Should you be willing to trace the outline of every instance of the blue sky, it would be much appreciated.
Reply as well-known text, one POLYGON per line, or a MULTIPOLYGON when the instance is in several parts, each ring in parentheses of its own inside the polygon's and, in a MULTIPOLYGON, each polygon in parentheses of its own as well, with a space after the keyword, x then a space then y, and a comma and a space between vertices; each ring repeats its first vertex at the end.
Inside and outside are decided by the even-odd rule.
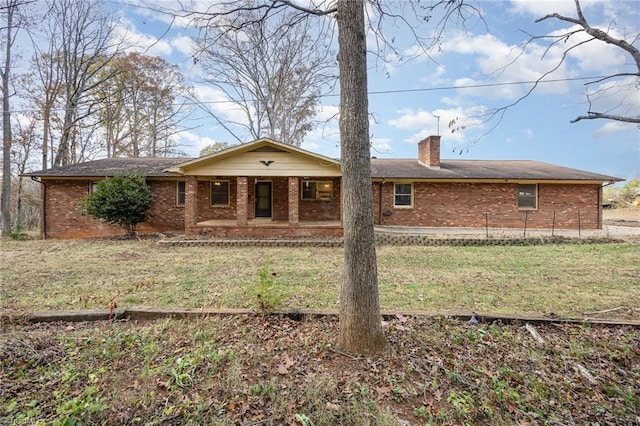
MULTIPOLYGON (((529 89, 530 85, 505 83, 532 81, 555 65, 562 54, 564 45, 547 50, 544 42, 533 42, 523 52, 518 46, 529 38, 524 32, 540 35, 556 34, 571 28, 570 24, 549 19, 536 24, 535 20, 553 11, 575 17, 573 0, 539 1, 519 0, 515 1, 481 1, 474 3, 481 10, 485 23, 471 18, 465 27, 449 26, 440 47, 406 62, 389 53, 383 61, 372 59, 369 64, 369 111, 372 117, 370 128, 374 155, 380 158, 416 158, 418 140, 439 132, 442 137, 442 158, 477 159, 529 159, 552 163, 630 179, 640 177, 640 129, 637 125, 601 120, 585 120, 573 124, 569 121, 587 112, 583 80, 568 81, 582 76, 598 76, 634 70, 630 56, 600 42, 592 42, 574 50, 563 65, 549 78, 562 81, 543 84, 517 105, 507 110, 501 122, 492 130, 493 123, 483 123, 474 117, 480 111, 510 104, 529 89), (448 124, 454 118, 467 125, 464 130, 451 134, 448 124)), ((176 2, 167 0, 107 2, 115 10, 120 30, 137 50, 165 58, 168 62, 178 65, 204 102, 225 100, 212 88, 194 83, 205 72, 192 62, 190 55, 194 32, 180 19, 170 22, 167 15, 151 11, 149 7, 172 7, 176 2)), ((631 37, 640 33, 640 0, 583 1, 583 12, 592 25, 604 28, 610 27, 614 35, 631 37)), ((339 157, 339 140, 337 118, 338 96, 324 97, 317 117, 320 123, 301 147, 331 157, 339 157)), ((232 140, 221 127, 194 110, 191 124, 199 126, 180 134, 180 141, 187 154, 196 156, 202 147, 214 142, 232 140)), ((640 110, 640 88, 631 84, 602 100, 601 109, 607 109, 621 104, 628 113, 637 115, 640 110)), ((405 28, 394 35, 403 58, 417 52, 405 28)), ((222 115, 234 115, 229 103, 211 104, 222 115)), ((184 2, 199 11, 212 2, 193 0, 184 2)), ((422 30, 426 33, 433 28, 427 25, 422 30)), ((376 36, 369 34, 370 46, 376 36)))

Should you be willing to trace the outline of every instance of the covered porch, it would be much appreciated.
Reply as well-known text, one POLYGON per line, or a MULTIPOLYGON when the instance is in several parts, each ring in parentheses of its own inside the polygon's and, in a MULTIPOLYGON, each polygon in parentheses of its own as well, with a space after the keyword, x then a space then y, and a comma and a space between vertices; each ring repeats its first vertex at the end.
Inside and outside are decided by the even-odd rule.
POLYGON ((242 226, 238 225, 236 220, 228 220, 222 219, 201 221, 191 227, 189 235, 194 236, 224 238, 259 238, 263 239, 296 238, 339 237, 343 236, 343 226, 341 221, 301 221, 294 225, 286 221, 282 221, 259 218, 257 219, 248 220, 246 225, 242 226))
POLYGON ((184 203, 185 235, 218 238, 299 238, 338 237, 343 236, 341 192, 341 170, 338 162, 303 150, 266 139, 254 142, 197 159, 177 166, 174 170, 184 175, 184 203))

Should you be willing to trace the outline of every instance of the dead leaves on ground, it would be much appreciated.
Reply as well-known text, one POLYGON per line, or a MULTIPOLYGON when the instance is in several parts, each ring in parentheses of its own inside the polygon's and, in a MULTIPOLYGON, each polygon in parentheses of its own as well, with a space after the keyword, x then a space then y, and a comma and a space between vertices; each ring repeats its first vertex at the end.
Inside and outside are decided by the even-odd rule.
POLYGON ((378 358, 347 356, 332 347, 339 328, 336 320, 329 318, 309 318, 298 322, 276 316, 237 316, 188 321, 169 320, 139 324, 115 322, 16 326, 0 343, 3 367, 0 376, 0 415, 10 418, 26 413, 36 405, 38 418, 48 422, 59 418, 62 401, 83 397, 95 411, 84 415, 84 423, 143 421, 168 424, 221 422, 228 424, 425 424, 513 424, 568 423, 631 424, 640 422, 640 331, 629 327, 595 328, 566 325, 541 326, 462 323, 446 319, 423 319, 399 315, 383 324, 391 346, 389 352, 378 358), (42 380, 41 377, 68 377, 74 379, 64 383, 42 380), (55 390, 60 398, 50 398, 55 390))

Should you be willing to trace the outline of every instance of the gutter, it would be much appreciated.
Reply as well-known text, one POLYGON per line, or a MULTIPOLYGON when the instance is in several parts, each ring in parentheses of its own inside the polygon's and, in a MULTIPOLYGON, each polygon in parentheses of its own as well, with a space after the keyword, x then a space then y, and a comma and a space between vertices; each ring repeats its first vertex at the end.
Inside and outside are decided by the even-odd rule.
POLYGON ((41 194, 40 219, 41 239, 46 240, 46 212, 47 211, 46 206, 46 185, 44 181, 40 177, 36 176, 30 176, 32 181, 37 182, 41 184, 41 194))

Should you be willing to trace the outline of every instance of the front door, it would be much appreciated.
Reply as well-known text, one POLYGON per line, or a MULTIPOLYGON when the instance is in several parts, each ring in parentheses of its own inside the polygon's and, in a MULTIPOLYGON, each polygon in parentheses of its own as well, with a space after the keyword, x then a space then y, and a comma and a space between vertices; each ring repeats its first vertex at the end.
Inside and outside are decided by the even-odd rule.
POLYGON ((272 218, 272 182, 257 182, 255 188, 255 217, 258 218, 272 218))

